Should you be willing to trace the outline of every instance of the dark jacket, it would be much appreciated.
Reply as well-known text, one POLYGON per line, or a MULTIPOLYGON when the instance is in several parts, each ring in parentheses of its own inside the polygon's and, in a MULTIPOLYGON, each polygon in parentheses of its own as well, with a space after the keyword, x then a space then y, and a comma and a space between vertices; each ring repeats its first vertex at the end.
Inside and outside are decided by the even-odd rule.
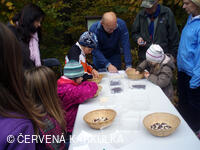
POLYGON ((23 41, 21 36, 19 32, 18 31, 15 26, 11 25, 8 25, 8 28, 14 33, 20 44, 20 46, 22 51, 23 65, 24 70, 34 68, 32 67, 36 67, 35 66, 34 62, 30 59, 30 54, 29 43, 27 43, 23 41))
POLYGON ((155 84, 159 86, 170 100, 173 100, 173 95, 174 95, 172 82, 173 74, 173 70, 175 69, 174 58, 169 54, 167 54, 167 58, 166 56, 162 63, 161 61, 160 68, 158 69, 156 69, 145 60, 140 64, 139 65, 136 69, 136 70, 141 72, 145 70, 146 69, 150 69, 148 70, 150 74, 150 75, 147 80, 148 80, 155 84))
POLYGON ((138 51, 139 59, 140 61, 145 60, 145 55, 146 51, 150 46, 152 43, 155 44, 159 44, 163 49, 165 53, 169 53, 173 55, 174 58, 176 58, 179 41, 179 35, 178 28, 177 28, 174 16, 170 8, 160 5, 160 13, 157 20, 157 25, 155 21, 154 22, 155 28, 154 33, 154 37, 152 42, 149 35, 148 26, 148 18, 146 13, 144 9, 143 9, 138 13, 132 26, 132 34, 134 42, 138 43, 137 42, 138 38, 141 37, 148 43, 144 46, 145 47, 139 46, 139 53, 138 51))
MULTIPOLYGON (((130 49, 129 36, 128 30, 126 24, 122 19, 118 18, 117 19, 117 27, 113 32, 113 33, 109 35, 103 28, 100 21, 99 21, 95 23, 90 27, 90 31, 96 34, 96 35, 98 39, 98 46, 97 48, 93 50, 93 57, 95 57, 98 65, 99 63, 105 67, 110 63, 108 60, 110 58, 114 55, 120 55, 120 47, 124 48, 123 49, 125 60, 126 67, 128 67, 132 66, 132 57, 130 49)), ((115 60, 118 61, 122 61, 120 60, 115 60)), ((94 64, 96 63, 94 62, 93 62, 94 64)))

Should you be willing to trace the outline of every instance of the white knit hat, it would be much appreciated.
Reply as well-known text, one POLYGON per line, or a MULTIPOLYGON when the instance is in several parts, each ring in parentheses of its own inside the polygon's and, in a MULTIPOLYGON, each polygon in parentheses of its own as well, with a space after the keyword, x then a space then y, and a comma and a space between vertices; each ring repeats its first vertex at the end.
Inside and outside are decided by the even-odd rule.
POLYGON ((147 49, 146 54, 146 60, 151 61, 149 62, 161 63, 164 58, 164 54, 163 50, 160 46, 160 45, 157 44, 153 44, 147 49))
POLYGON ((190 0, 199 7, 200 7, 200 0, 190 0))

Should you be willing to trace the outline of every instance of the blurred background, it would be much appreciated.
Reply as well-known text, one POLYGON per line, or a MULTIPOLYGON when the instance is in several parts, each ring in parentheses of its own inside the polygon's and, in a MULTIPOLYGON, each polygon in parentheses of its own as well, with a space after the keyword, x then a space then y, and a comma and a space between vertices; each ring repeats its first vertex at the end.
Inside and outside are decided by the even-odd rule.
MULTIPOLYGON (((42 59, 45 58, 56 57, 61 63, 64 67, 65 56, 70 48, 79 38, 82 33, 87 30, 86 16, 102 16, 103 13, 107 11, 114 11, 120 19, 121 18, 125 20, 130 33, 131 29, 131 26, 137 13, 140 9, 141 0, 0 0, 0 21, 6 24, 10 21, 13 16, 23 8, 25 4, 33 3, 41 7, 46 14, 44 21, 42 23, 42 39, 40 45, 40 50, 42 59)), ((187 15, 182 8, 182 0, 160 0, 160 3, 171 8, 175 16, 177 25, 180 33, 187 19, 187 15)), ((137 46, 133 42, 132 38, 130 34, 130 39, 133 58, 133 67, 137 66, 137 46)), ((174 73, 174 80, 173 82, 176 90, 176 70, 174 73)), ((89 56, 89 62, 93 63, 92 62, 91 56, 89 56)), ((177 96, 175 96, 175 104, 177 100, 177 96)))

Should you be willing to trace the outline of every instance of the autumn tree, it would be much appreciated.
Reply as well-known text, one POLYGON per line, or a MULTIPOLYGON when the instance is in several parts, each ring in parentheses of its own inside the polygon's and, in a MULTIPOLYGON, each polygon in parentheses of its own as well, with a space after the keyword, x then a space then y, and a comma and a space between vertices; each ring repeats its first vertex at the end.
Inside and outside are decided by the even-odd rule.
MULTIPOLYGON (((67 53, 69 49, 78 39, 81 33, 87 30, 86 25, 85 16, 101 16, 104 12, 109 11, 114 11, 117 15, 119 17, 126 21, 129 31, 131 30, 131 26, 137 13, 140 9, 141 0, 0 0, 0 9, 1 7, 0 18, 1 22, 7 23, 8 21, 28 3, 32 3, 36 4, 41 7, 46 14, 44 21, 42 24, 42 40, 40 50, 41 48, 41 55, 43 58, 52 57, 57 57, 64 64, 64 58, 67 53)), ((182 8, 182 0, 160 0, 160 2, 167 6, 171 8, 175 15, 177 24, 180 31, 184 25, 187 17, 187 15, 182 8)), ((133 42, 132 45, 133 48, 133 42)))

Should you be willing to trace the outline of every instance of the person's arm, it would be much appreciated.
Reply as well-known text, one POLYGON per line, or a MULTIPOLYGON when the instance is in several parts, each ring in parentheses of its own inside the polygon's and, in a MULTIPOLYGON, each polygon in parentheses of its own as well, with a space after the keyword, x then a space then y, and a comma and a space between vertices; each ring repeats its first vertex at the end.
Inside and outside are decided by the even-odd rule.
POLYGON ((126 64, 126 68, 131 67, 132 67, 132 56, 130 48, 129 37, 129 33, 125 22, 123 21, 122 20, 120 26, 121 34, 120 38, 124 54, 125 64, 126 64))
POLYGON ((200 87, 200 63, 198 63, 199 66, 194 67, 193 72, 194 75, 192 77, 190 81, 190 88, 194 89, 198 87, 200 87))
POLYGON ((97 62, 98 60, 98 63, 106 67, 104 68, 106 68, 109 66, 110 62, 106 59, 101 51, 97 48, 98 49, 94 49, 92 53, 93 55, 96 59, 97 62))
POLYGON ((96 93, 98 89, 98 87, 96 83, 94 82, 85 81, 83 82, 79 85, 78 86, 74 86, 73 90, 71 90, 71 94, 75 96, 76 98, 77 99, 73 102, 76 104, 80 104, 84 102, 84 101, 88 99, 93 98, 96 93))
POLYGON ((92 65, 91 65, 87 63, 86 64, 85 68, 86 67, 87 68, 87 72, 90 73, 92 73, 93 68, 92 65))
POLYGON ((164 66, 159 75, 150 74, 148 78, 146 79, 148 80, 162 88, 166 87, 171 81, 171 79, 173 75, 171 68, 170 68, 166 66, 164 66))
POLYGON ((169 13, 168 28, 168 37, 169 41, 168 43, 169 53, 173 55, 174 58, 176 58, 177 54, 177 52, 179 44, 179 33, 176 23, 173 13, 169 8, 169 13))
POLYGON ((91 72, 94 78, 98 78, 99 76, 99 74, 97 70, 93 69, 92 72, 91 72))
POLYGON ((85 81, 78 85, 70 84, 71 83, 65 84, 58 84, 57 92, 59 97, 61 100, 64 106, 70 105, 73 104, 80 104, 84 102, 84 101, 93 97, 96 93, 98 89, 98 87, 96 83, 94 82, 85 81))
MULTIPOLYGON (((194 62, 196 62, 195 67, 193 69, 193 75, 190 81, 190 88, 194 89, 200 86, 200 59, 199 61, 200 57, 200 38, 198 38, 197 44, 198 44, 196 49, 195 50, 195 58, 194 62)), ((200 31, 197 36, 200 37, 200 31)))
POLYGON ((136 68, 136 71, 142 72, 146 69, 148 65, 146 60, 145 60, 139 64, 136 68))
POLYGON ((83 77, 83 81, 87 81, 88 79, 92 79, 94 77, 90 74, 86 73, 84 73, 83 77))
MULTIPOLYGON (((100 50, 99 42, 97 48, 92 51, 92 55, 97 59, 95 60, 99 62, 97 63, 103 64, 101 65, 105 66, 106 69, 110 63, 104 56, 102 52, 100 50)), ((96 28, 98 28, 96 26, 98 25, 94 24, 90 27, 89 31, 95 33, 98 39, 98 33, 96 32, 98 32, 96 28)))

